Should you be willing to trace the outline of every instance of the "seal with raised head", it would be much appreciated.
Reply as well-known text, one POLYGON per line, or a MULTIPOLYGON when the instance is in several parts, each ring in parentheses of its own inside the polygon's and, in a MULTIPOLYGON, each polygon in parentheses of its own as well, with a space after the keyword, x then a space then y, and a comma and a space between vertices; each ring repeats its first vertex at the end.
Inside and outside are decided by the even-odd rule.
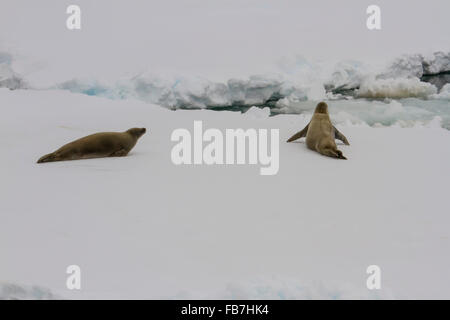
POLYGON ((124 132, 103 132, 92 134, 69 143, 63 146, 57 150, 40 158, 36 163, 71 160, 96 158, 105 157, 115 157, 126 156, 136 144, 138 139, 146 132, 146 128, 132 128, 124 132))
POLYGON ((335 141, 335 139, 341 140, 344 144, 349 145, 349 143, 345 136, 334 127, 331 122, 328 111, 328 107, 325 102, 321 102, 317 105, 311 120, 305 128, 297 133, 287 140, 287 142, 291 142, 300 138, 306 137, 306 144, 308 148, 316 151, 323 155, 341 159, 346 159, 346 158, 339 149, 338 151, 335 141))

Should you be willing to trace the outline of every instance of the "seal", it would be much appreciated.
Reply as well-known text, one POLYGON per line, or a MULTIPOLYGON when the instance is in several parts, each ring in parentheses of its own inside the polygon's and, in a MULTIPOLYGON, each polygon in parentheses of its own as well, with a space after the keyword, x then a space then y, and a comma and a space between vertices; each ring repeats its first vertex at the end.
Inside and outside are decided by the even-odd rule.
POLYGON ((345 136, 334 127, 331 122, 328 111, 328 105, 324 102, 320 102, 316 107, 311 120, 305 128, 295 134, 286 141, 291 142, 303 137, 306 137, 306 144, 308 148, 316 151, 323 155, 341 159, 347 159, 337 147, 335 141, 336 138, 344 143, 344 144, 349 145, 349 143, 345 136))
POLYGON ((36 162, 39 163, 70 160, 86 159, 104 157, 117 157, 126 156, 136 144, 138 139, 146 132, 146 128, 132 128, 124 132, 103 132, 92 134, 69 143, 63 146, 57 150, 49 154, 43 156, 36 162))

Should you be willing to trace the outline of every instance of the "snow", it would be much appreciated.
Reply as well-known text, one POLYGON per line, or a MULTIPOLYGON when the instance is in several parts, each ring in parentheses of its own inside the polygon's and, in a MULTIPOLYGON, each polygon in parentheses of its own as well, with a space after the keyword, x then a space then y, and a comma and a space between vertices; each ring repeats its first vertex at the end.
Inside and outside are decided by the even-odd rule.
POLYGON ((181 299, 194 299, 200 297, 203 299, 268 299, 282 300, 293 299, 325 299, 329 300, 346 299, 393 299, 394 297, 388 289, 381 291, 370 291, 365 288, 362 289, 348 284, 330 282, 326 284, 321 281, 307 281, 296 278, 273 276, 271 277, 257 277, 249 281, 237 282, 229 282, 226 287, 211 294, 206 295, 199 292, 194 293, 187 291, 181 292, 174 298, 181 299))
POLYGON ((62 297, 55 295, 48 289, 37 286, 21 286, 17 284, 11 283, 0 283, 0 300, 45 300, 62 299, 62 297))
MULTIPOLYGON (((434 95, 434 99, 426 100, 414 98, 395 100, 387 99, 383 101, 361 99, 337 100, 332 100, 333 106, 330 112, 335 123, 344 125, 350 123, 360 125, 379 126, 391 126, 397 123, 404 127, 427 126, 432 121, 439 117, 442 121, 438 125, 450 130, 450 110, 448 101, 444 91, 438 95, 434 95)), ((300 116, 311 116, 317 103, 316 101, 294 101, 286 98, 278 101, 274 111, 282 113, 300 113, 300 116)))
POLYGON ((448 83, 443 86, 439 92, 439 94, 434 95, 433 98, 438 99, 446 100, 449 101, 450 99, 450 83, 448 83))
POLYGON ((255 119, 264 119, 269 118, 270 114, 270 109, 269 107, 259 108, 255 106, 252 106, 250 109, 245 112, 245 115, 251 117, 255 119))
POLYGON ((338 62, 309 60, 299 55, 281 60, 272 73, 256 74, 229 78, 223 81, 217 81, 193 74, 147 71, 128 73, 117 78, 109 78, 97 75, 93 77, 71 77, 62 81, 47 79, 37 82, 33 80, 34 69, 23 75, 14 69, 23 69, 24 59, 18 53, 0 52, 0 86, 14 89, 27 87, 37 89, 62 89, 77 93, 107 97, 111 99, 119 99, 136 98, 150 103, 157 104, 170 108, 202 108, 226 106, 237 104, 251 105, 264 103, 273 96, 281 96, 293 101, 316 100, 324 99, 327 95, 324 88, 339 89, 360 89, 357 93, 359 97, 382 98, 433 97, 437 90, 433 84, 422 82, 418 79, 424 74, 446 72, 450 70, 450 52, 437 52, 429 56, 418 54, 401 56, 383 68, 379 66, 354 60, 343 60, 338 62))
MULTIPOLYGON (((438 126, 426 127, 418 123, 412 128, 397 126, 375 128, 349 121, 338 122, 337 127, 349 139, 350 145, 337 144, 349 161, 339 161, 321 156, 307 149, 303 140, 297 143, 283 143, 287 138, 307 124, 309 114, 266 117, 264 113, 215 112, 207 110, 173 111, 134 99, 112 100, 56 90, 9 90, 3 87, 0 91, 1 118, 0 127, 2 182, 0 186, 0 280, 21 287, 38 286, 65 298, 281 298, 449 298, 450 274, 450 237, 447 192, 450 157, 450 132, 438 126), (192 128, 194 120, 202 120, 204 128, 280 128, 280 170, 276 176, 259 176, 259 166, 175 166, 170 159, 171 147, 170 135, 175 128, 192 128), (131 127, 147 127, 147 132, 127 157, 38 164, 34 163, 39 157, 76 138, 98 131, 123 131, 131 127), (373 264, 380 265, 382 272, 382 289, 375 292, 366 289, 366 267, 373 264), (82 271, 81 291, 71 291, 65 288, 67 265, 78 264, 82 271)), ((337 102, 329 101, 329 106, 334 120, 337 102)))
POLYGON ((380 79, 364 82, 362 83, 360 88, 357 93, 358 97, 377 99, 382 98, 400 99, 402 98, 417 97, 426 98, 426 97, 437 93, 436 87, 429 83, 422 82, 417 78, 401 78, 399 79, 380 79))
POLYGON ((152 71, 128 72, 119 77, 109 77, 102 75, 80 77, 72 76, 61 81, 51 78, 34 80, 34 71, 28 71, 25 75, 15 70, 24 64, 20 55, 0 51, 0 86, 12 89, 22 88, 45 89, 60 89, 92 96, 100 96, 115 100, 120 99, 138 99, 151 104, 156 104, 172 109, 182 108, 188 109, 228 107, 239 105, 249 106, 266 104, 269 99, 275 102, 279 98, 281 107, 299 102, 310 101, 314 104, 323 99, 338 99, 343 96, 325 90, 355 90, 356 97, 382 100, 387 99, 417 98, 426 99, 442 99, 436 93, 448 80, 444 76, 431 83, 420 81, 421 75, 450 71, 450 52, 436 52, 431 55, 415 54, 400 56, 384 67, 356 60, 326 61, 309 60, 300 55, 283 59, 277 64, 272 65, 273 72, 258 74, 247 74, 218 81, 192 73, 152 71))
POLYGON ((235 78, 231 78, 224 82, 212 81, 202 77, 175 75, 166 75, 144 72, 130 78, 124 78, 115 82, 108 81, 104 83, 95 79, 72 79, 55 85, 56 88, 68 90, 72 92, 103 96, 113 99, 134 98, 171 108, 204 108, 222 106, 229 106, 237 103, 247 105, 262 104, 275 95, 280 95, 292 101, 319 100, 326 98, 325 87, 349 89, 360 88, 356 91, 358 97, 379 99, 390 98, 396 99, 413 97, 420 98, 432 97, 437 91, 436 87, 432 84, 420 81, 419 77, 430 70, 441 72, 450 70, 450 53, 437 52, 428 60, 419 54, 399 57, 384 70, 361 62, 344 60, 332 66, 327 63, 318 63, 299 57, 292 59, 287 59, 280 64, 278 72, 235 78))
POLYGON ((436 74, 450 70, 450 52, 437 51, 431 54, 405 54, 397 58, 395 58, 385 71, 380 75, 385 78, 405 78, 416 77, 420 78, 424 75, 436 74))
POLYGON ((238 103, 248 105, 265 103, 273 95, 279 93, 285 95, 293 94, 305 100, 311 90, 309 85, 296 84, 281 75, 253 75, 246 78, 232 78, 225 82, 215 82, 201 77, 173 75, 168 76, 157 75, 153 73, 143 73, 128 79, 123 79, 111 84, 92 79, 73 79, 56 85, 55 88, 67 90, 77 93, 102 96, 112 99, 137 98, 143 101, 160 105, 170 108, 202 108, 222 106, 228 106, 238 103))
POLYGON ((8 56, 4 55, 0 52, 0 88, 4 87, 12 89, 22 88, 26 86, 20 76, 16 73, 14 71, 11 67, 7 60, 3 60, 8 56))
POLYGON ((432 98, 437 92, 435 85, 419 80, 423 74, 446 72, 450 70, 450 53, 436 52, 429 57, 418 54, 401 56, 385 67, 365 63, 353 60, 343 60, 337 63, 310 61, 299 55, 290 59, 284 59, 279 63, 277 72, 231 78, 225 81, 214 81, 199 76, 176 74, 160 74, 153 72, 142 72, 130 77, 124 77, 117 81, 88 78, 73 79, 57 83, 53 87, 77 93, 102 96, 112 99, 138 98, 143 101, 160 105, 170 108, 202 108, 226 106, 237 104, 251 105, 264 103, 273 96, 282 96, 290 101, 321 100, 328 96, 324 88, 360 89, 356 91, 357 97, 376 99, 394 99, 414 97, 419 98, 432 98))

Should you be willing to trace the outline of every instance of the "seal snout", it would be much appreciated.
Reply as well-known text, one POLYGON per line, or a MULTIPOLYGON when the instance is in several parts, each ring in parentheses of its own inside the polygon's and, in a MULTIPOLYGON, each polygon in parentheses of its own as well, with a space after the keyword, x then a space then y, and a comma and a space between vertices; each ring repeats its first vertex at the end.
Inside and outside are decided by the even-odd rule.
POLYGON ((137 138, 139 138, 144 134, 146 133, 146 128, 139 128, 135 127, 137 128, 132 128, 126 131, 128 133, 137 138))
POLYGON ((146 128, 141 128, 139 129, 139 133, 138 137, 140 137, 146 133, 146 128))
POLYGON ((55 158, 54 153, 49 153, 51 154, 47 154, 38 159, 37 163, 42 163, 55 161, 55 158))

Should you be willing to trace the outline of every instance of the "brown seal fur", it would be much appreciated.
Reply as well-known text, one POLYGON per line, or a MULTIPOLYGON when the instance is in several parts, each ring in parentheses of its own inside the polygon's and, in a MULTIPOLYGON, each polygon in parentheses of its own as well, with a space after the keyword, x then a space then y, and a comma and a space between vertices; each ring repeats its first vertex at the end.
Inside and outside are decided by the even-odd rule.
POLYGON ((345 136, 336 129, 332 124, 329 116, 327 103, 321 101, 316 107, 315 111, 311 120, 307 126, 287 140, 287 142, 291 142, 302 137, 306 137, 306 144, 308 148, 316 151, 324 155, 345 160, 346 158, 339 149, 338 151, 335 141, 335 139, 341 140, 344 144, 349 145, 349 143, 345 136))
POLYGON ((54 152, 43 156, 36 163, 40 163, 58 161, 84 159, 104 157, 126 156, 135 145, 140 137, 146 132, 146 128, 132 128, 124 132, 103 132, 92 134, 69 143, 63 146, 54 152))

